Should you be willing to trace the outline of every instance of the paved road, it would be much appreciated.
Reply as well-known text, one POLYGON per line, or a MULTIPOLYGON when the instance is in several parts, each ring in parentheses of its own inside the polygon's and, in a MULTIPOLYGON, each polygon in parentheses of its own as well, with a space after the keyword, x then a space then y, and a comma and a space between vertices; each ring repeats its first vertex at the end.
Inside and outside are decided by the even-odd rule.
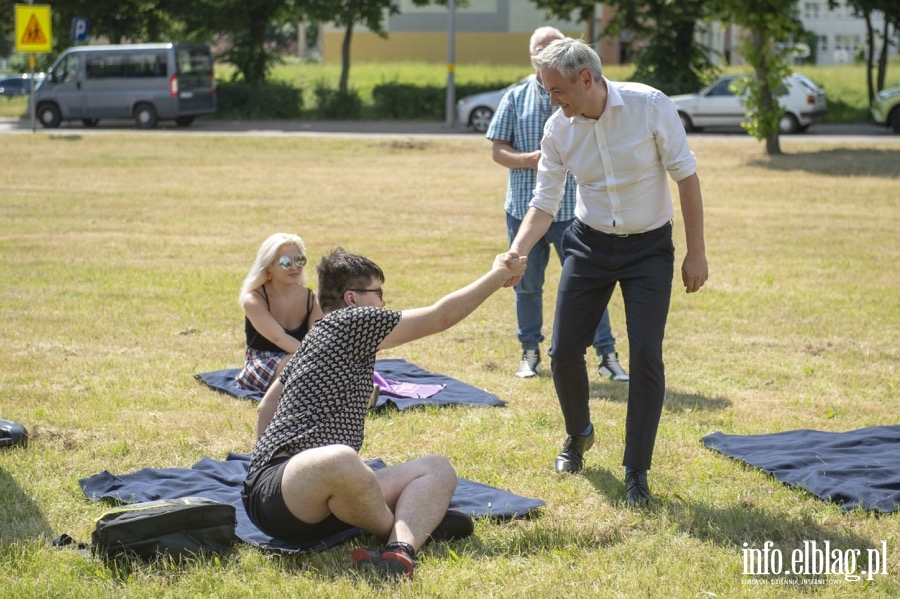
MULTIPOLYGON (((429 121, 230 121, 200 118, 192 126, 184 128, 176 127, 173 122, 162 121, 157 129, 145 132, 149 134, 174 133, 220 135, 291 136, 393 136, 405 137, 428 136, 462 136, 470 139, 480 136, 471 129, 458 125, 452 127, 443 122, 429 121)), ((900 143, 900 135, 893 134, 889 129, 872 124, 815 124, 804 134, 782 136, 782 140, 847 141, 883 141, 900 143)), ((111 120, 103 120, 98 126, 92 128, 84 127, 80 121, 67 122, 57 129, 44 129, 37 124, 33 132, 37 134, 98 134, 128 131, 138 131, 131 120, 111 120)), ((692 139, 725 139, 755 141, 740 129, 689 134, 692 139)), ((32 133, 32 124, 29 119, 0 119, 0 133, 32 133)))

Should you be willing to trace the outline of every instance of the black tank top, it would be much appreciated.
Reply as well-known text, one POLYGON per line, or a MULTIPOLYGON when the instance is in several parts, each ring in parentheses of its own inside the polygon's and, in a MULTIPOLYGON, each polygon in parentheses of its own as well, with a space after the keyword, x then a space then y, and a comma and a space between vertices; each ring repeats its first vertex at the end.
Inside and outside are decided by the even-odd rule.
MULTIPOLYGON (((245 315, 245 329, 247 346, 256 350, 274 352, 285 352, 285 350, 271 341, 256 330, 249 319, 245 315)), ((312 291, 307 289, 308 293, 307 306, 307 315, 303 322, 296 328, 292 330, 284 329, 287 334, 301 342, 309 330, 309 321, 312 304, 314 296, 312 291)), ((268 295, 264 285, 262 287, 262 293, 268 309, 270 307, 268 295)))

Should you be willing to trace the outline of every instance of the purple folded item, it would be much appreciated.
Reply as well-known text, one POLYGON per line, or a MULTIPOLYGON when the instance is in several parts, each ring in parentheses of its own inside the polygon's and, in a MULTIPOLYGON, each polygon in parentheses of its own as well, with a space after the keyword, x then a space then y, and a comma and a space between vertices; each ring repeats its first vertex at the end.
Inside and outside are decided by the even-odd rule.
POLYGON ((378 385, 380 389, 380 395, 396 398, 430 398, 442 390, 447 385, 439 384, 420 384, 409 382, 403 382, 385 378, 385 377, 375 370, 373 378, 374 384, 378 385))

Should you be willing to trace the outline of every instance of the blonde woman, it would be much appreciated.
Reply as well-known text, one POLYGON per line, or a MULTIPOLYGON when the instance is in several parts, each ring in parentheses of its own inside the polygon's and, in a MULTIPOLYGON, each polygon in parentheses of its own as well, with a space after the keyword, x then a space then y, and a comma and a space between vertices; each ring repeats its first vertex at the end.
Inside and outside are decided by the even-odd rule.
POLYGON ((245 365, 237 377, 238 384, 246 389, 265 392, 297 349, 311 326, 324 315, 314 294, 306 285, 306 271, 307 257, 302 239, 295 234, 276 233, 265 240, 260 247, 254 264, 247 275, 240 292, 239 301, 245 312, 245 325, 247 349, 245 365))

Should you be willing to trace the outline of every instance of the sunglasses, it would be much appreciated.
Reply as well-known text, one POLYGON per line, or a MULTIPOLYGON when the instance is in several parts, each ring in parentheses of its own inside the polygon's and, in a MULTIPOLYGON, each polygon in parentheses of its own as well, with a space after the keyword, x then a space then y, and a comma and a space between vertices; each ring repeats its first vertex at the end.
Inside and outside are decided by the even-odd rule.
POLYGON ((277 262, 281 269, 286 271, 290 269, 292 265, 299 269, 303 268, 307 263, 307 258, 302 254, 298 254, 293 259, 287 256, 280 257, 277 262))
POLYGON ((371 289, 347 289, 350 291, 361 293, 376 293, 380 300, 383 300, 383 288, 373 288, 371 289))

